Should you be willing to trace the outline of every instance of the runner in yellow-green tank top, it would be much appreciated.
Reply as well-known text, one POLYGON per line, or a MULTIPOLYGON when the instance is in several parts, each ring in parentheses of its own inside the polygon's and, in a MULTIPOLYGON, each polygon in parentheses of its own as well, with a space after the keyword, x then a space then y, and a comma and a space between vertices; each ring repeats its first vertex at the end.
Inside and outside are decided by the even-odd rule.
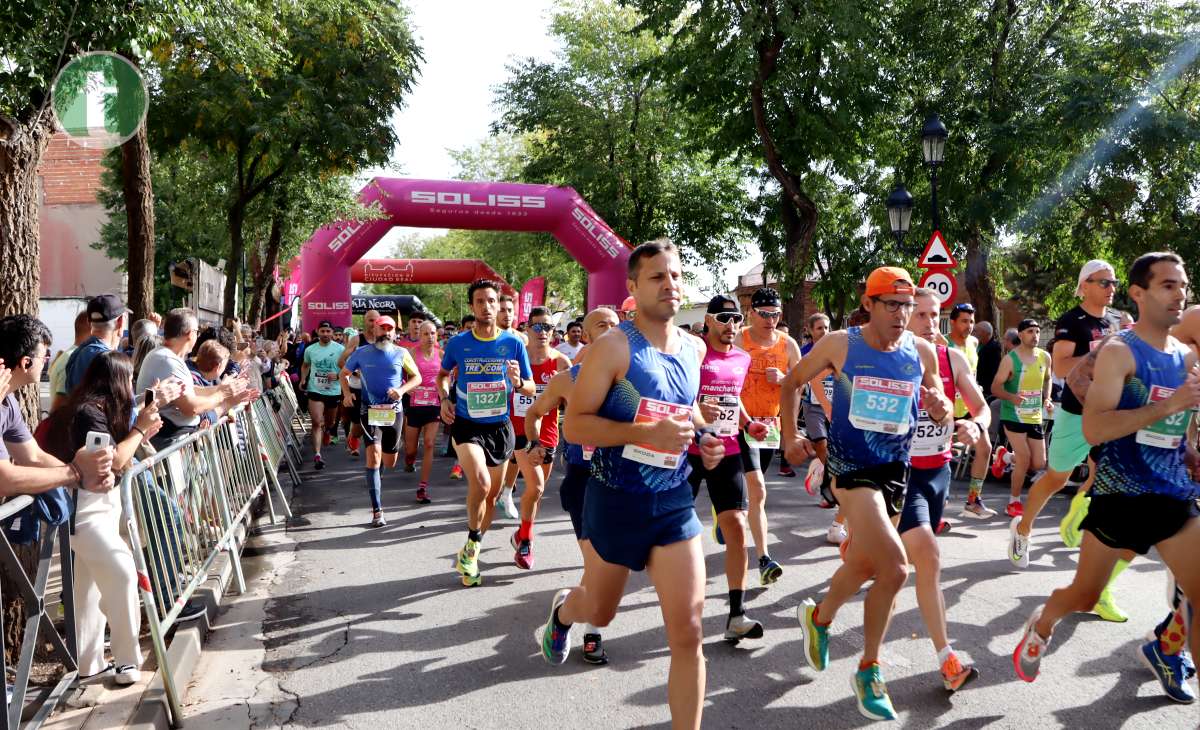
POLYGON ((1045 445, 1042 425, 1044 409, 1053 408, 1050 400, 1051 378, 1051 355, 1037 346, 1040 335, 1040 327, 1035 319, 1025 319, 1018 324, 1018 331, 1021 343, 1003 359, 992 385, 992 394, 1001 401, 1001 422, 1012 453, 1011 494, 1007 512, 1010 517, 1020 517, 1023 512, 1020 496, 1028 470, 1037 471, 1045 467, 1045 445))

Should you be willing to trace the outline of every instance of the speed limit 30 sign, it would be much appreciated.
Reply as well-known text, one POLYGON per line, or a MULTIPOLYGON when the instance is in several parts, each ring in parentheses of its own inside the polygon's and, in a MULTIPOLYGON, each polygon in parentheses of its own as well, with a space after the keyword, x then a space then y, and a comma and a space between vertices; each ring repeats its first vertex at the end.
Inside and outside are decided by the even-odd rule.
POLYGON ((950 270, 940 269, 932 269, 926 271, 919 282, 919 286, 927 288, 934 292, 939 298, 943 306, 949 305, 954 299, 956 295, 956 280, 950 270))

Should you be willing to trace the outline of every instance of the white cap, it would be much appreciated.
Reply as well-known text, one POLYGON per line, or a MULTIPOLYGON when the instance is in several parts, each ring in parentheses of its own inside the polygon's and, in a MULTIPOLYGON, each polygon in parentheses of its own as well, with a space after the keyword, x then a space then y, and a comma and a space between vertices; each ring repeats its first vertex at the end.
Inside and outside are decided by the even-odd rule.
POLYGON ((1079 297, 1083 296, 1082 284, 1091 276, 1096 273, 1102 271, 1113 271, 1115 276, 1115 270, 1111 264, 1106 261, 1098 259, 1094 259, 1089 261, 1083 265, 1079 274, 1075 296, 1079 297))

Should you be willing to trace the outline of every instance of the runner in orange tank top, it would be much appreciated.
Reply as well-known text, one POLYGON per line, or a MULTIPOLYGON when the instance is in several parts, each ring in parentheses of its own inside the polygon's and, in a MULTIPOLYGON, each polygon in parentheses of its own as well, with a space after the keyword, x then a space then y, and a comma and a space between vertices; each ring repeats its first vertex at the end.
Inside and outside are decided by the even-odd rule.
POLYGON ((738 345, 751 356, 751 365, 740 397, 749 417, 768 424, 768 436, 762 441, 748 440, 744 431, 738 436, 741 457, 749 493, 749 523, 758 556, 761 585, 767 585, 776 581, 782 575, 782 567, 770 557, 768 550, 768 529, 765 509, 766 487, 764 474, 779 446, 780 385, 789 370, 800 361, 800 349, 793 338, 777 330, 782 313, 780 295, 773 289, 764 287, 755 291, 751 298, 751 309, 747 317, 749 326, 742 331, 738 345))

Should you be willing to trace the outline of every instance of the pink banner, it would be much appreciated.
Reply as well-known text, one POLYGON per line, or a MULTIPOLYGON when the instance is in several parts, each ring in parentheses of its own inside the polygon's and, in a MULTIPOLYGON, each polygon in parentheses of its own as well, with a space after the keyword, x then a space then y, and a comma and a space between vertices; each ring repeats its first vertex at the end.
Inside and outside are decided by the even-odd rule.
POLYGON ((394 226, 550 232, 588 273, 588 307, 619 305, 626 295, 626 264, 631 249, 572 188, 514 183, 450 181, 376 178, 359 192, 360 203, 379 209, 386 217, 370 221, 339 221, 318 229, 303 246, 300 256, 292 262, 291 280, 300 279, 304 327, 309 329, 324 318, 341 327, 350 324, 351 267, 394 226))
POLYGON ((546 282, 545 277, 536 277, 529 280, 522 286, 516 318, 517 323, 528 321, 531 310, 535 307, 544 305, 545 289, 546 282))

